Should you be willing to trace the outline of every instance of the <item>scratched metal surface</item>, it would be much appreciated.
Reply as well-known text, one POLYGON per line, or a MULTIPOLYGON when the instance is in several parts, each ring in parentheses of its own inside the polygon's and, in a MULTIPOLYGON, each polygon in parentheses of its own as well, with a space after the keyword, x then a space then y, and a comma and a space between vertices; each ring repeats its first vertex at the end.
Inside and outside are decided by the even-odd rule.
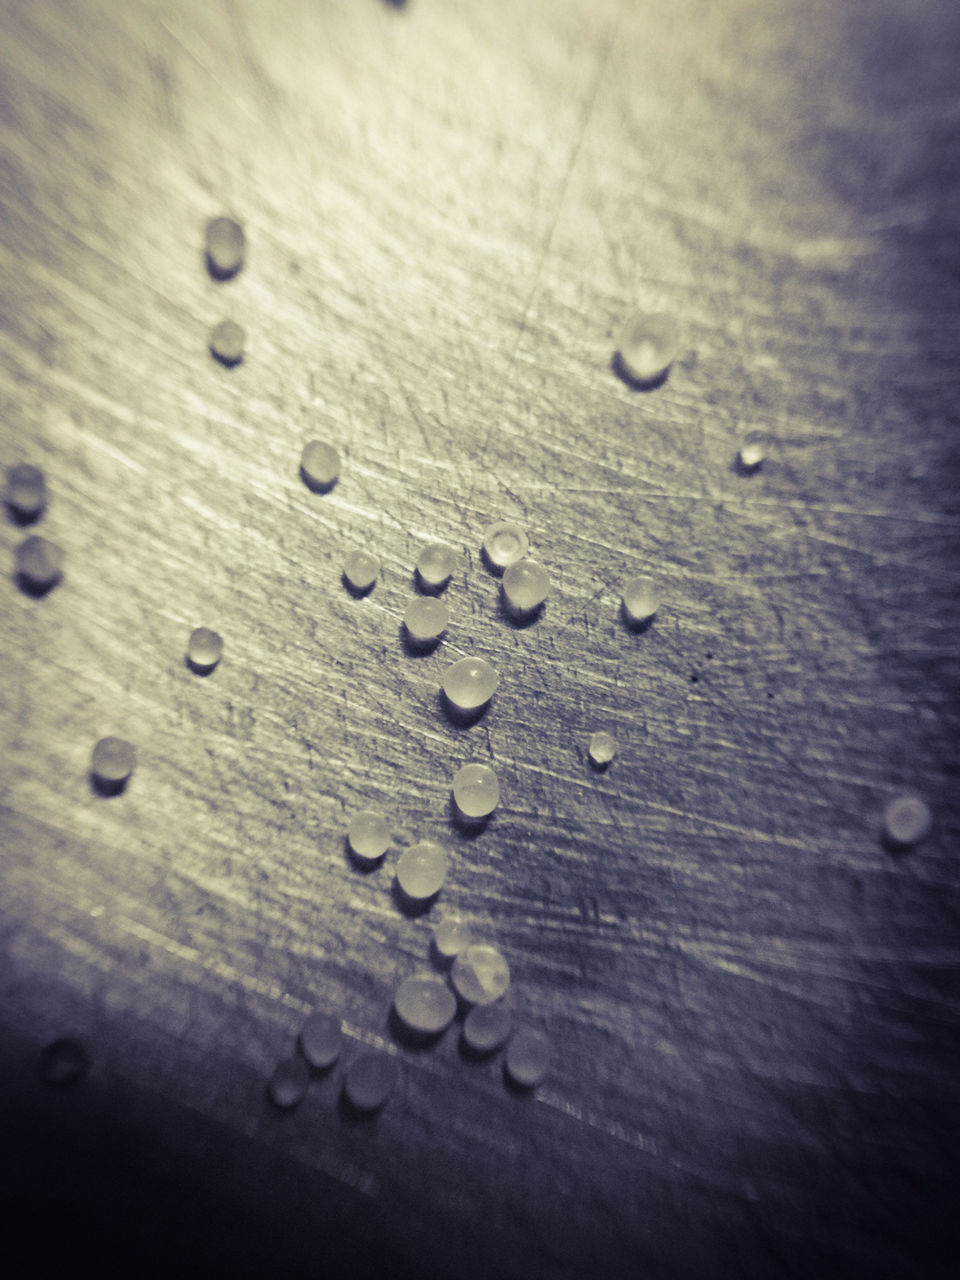
MULTIPOLYGON (((947 3, 551 0, 489 3, 79 4, 0 5, 0 464, 30 460, 46 469, 52 501, 39 530, 66 548, 65 580, 42 601, 2 588, 2 996, 8 1150, 89 1148, 115 1134, 91 1185, 109 1186, 122 1134, 152 1134, 130 1177, 221 1178, 227 1219, 266 1223, 247 1260, 277 1232, 310 1264, 354 1225, 423 1274, 610 1275, 936 1274, 950 1231, 956 1137, 960 874, 957 863, 958 199, 957 10, 947 3), (520 1011, 554 1037, 551 1078, 530 1100, 504 1090, 499 1065, 465 1062, 451 1032, 428 1053, 393 1044, 386 1020, 395 983, 426 961, 431 918, 398 911, 386 868, 361 876, 343 853, 348 814, 371 802, 389 813, 399 846, 429 835, 449 846, 454 865, 438 906, 463 910, 510 958, 520 1011), (372 1042, 404 1060, 400 1090, 374 1124, 356 1125, 336 1107, 336 1073, 282 1120, 264 1104, 263 1082, 315 1004, 343 1011, 350 1053, 372 1042), (507 624, 477 552, 481 528, 498 515, 521 519, 555 584, 543 618, 528 629, 507 624), (419 547, 437 536, 461 548, 448 639, 434 655, 406 655, 398 629, 419 547), (627 390, 608 367, 620 322, 634 305, 669 308, 682 321, 683 350, 666 385, 646 395, 627 390), (467 730, 450 724, 436 701, 442 666, 474 650, 495 661, 502 685, 486 718, 467 730), (487 830, 469 838, 450 823, 449 779, 471 757, 495 763, 505 799, 487 830), (895 859, 879 845, 878 816, 888 795, 907 785, 929 797, 937 827, 917 852, 895 859), (32 1054, 64 1030, 87 1039, 93 1067, 77 1091, 50 1101, 32 1079, 32 1054), (250 251, 241 276, 218 285, 202 270, 201 228, 221 211, 242 220, 250 251), (137 743, 140 763, 125 795, 100 799, 86 781, 92 742, 113 732, 137 743), (618 583, 642 569, 660 578, 665 602, 653 628, 633 636, 617 621, 618 583), (301 446, 318 434, 342 447, 343 476, 331 495, 311 495, 296 477, 301 446), (344 548, 370 545, 385 565, 371 598, 353 600, 338 581, 344 548), (205 681, 184 668, 185 636, 201 622, 224 633, 225 660, 205 681), (247 359, 227 372, 205 352, 210 325, 229 316, 247 328, 247 359), (752 478, 731 467, 741 430, 769 432, 769 460, 752 478), (584 740, 598 726, 615 731, 621 753, 606 775, 589 771, 584 740)), ((24 531, 3 523, 7 562, 24 531)))

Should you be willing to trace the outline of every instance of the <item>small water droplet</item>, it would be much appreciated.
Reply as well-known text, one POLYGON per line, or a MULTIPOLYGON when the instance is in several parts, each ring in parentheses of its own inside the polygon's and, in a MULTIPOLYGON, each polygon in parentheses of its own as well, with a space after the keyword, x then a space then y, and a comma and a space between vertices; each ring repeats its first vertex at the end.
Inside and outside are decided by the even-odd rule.
POLYGON ((524 618, 531 615, 540 609, 546 600, 550 587, 549 578, 544 568, 538 563, 529 559, 522 559, 507 567, 504 573, 501 588, 503 596, 509 612, 516 617, 524 618))
POLYGON ((316 1011, 307 1018, 300 1033, 299 1041, 301 1050, 307 1062, 317 1070, 326 1070, 339 1058, 342 1044, 342 1030, 340 1020, 325 1012, 316 1011))
POLYGON ((508 1043, 504 1065, 506 1073, 515 1084, 525 1088, 532 1088, 542 1082, 548 1071, 551 1054, 551 1045, 547 1035, 533 1028, 523 1027, 514 1032, 508 1043))
POLYGON ((618 370, 628 383, 641 387, 653 386, 665 378, 679 351, 679 327, 674 317, 666 313, 649 313, 637 312, 628 319, 621 333, 617 354, 618 370))
POLYGON ((503 1046, 509 1038, 512 1026, 512 1011, 504 999, 499 999, 489 1004, 473 1006, 468 1013, 463 1026, 463 1039, 467 1046, 478 1054, 492 1053, 503 1046))
POLYGON ((456 566, 457 554, 451 547, 440 543, 434 543, 423 549, 417 561, 416 570, 421 583, 427 589, 440 591, 448 582, 456 566))
POLYGON ((592 734, 589 741, 588 751, 591 762, 598 768, 605 768, 613 760, 617 750, 617 743, 613 735, 606 731, 597 731, 592 734))
POLYGON ((205 246, 208 270, 213 278, 220 280, 228 279, 237 273, 243 265, 245 248, 245 240, 244 233, 240 225, 232 219, 221 216, 210 220, 207 225, 205 235, 205 246))
POLYGON ((356 857, 363 862, 376 862, 383 856, 391 842, 391 833, 385 817, 382 813, 369 809, 359 811, 352 816, 348 829, 348 837, 351 849, 356 857))
POLYGON ((458 994, 467 1002, 473 1004, 489 1004, 503 996, 510 985, 510 972, 506 961, 499 949, 489 944, 482 943, 469 945, 456 956, 451 972, 451 980, 458 994))
POLYGON ((412 901, 425 902, 439 893, 446 879, 449 862, 446 852, 436 843, 425 840, 408 847, 399 858, 396 867, 396 878, 401 891, 412 901))
POLYGON ((459 769, 453 778, 453 796, 460 812, 465 818, 475 819, 487 817, 496 808, 500 798, 500 789, 497 777, 492 768, 482 763, 469 763, 459 769))
POLYGON ((408 1030, 422 1034, 438 1034, 448 1027, 453 1020, 457 1007, 455 997, 442 977, 432 973, 421 973, 405 979, 397 989, 394 999, 394 1008, 400 1020, 408 1030))
POLYGON ((340 466, 340 455, 334 446, 324 441, 312 440, 303 448, 300 461, 300 472, 305 484, 315 492, 326 492, 335 484, 339 476, 340 466))
POLYGON ((58 583, 62 575, 63 551, 57 544, 37 535, 31 535, 16 548, 16 576, 21 587, 28 593, 38 594, 47 592, 58 583))
POLYGON ((472 941, 472 929, 459 915, 450 915, 441 920, 433 929, 433 943, 437 956, 441 961, 449 962, 472 941))
POLYGON ((343 575, 346 584, 352 592, 358 595, 365 595, 371 590, 379 575, 381 566, 379 559, 368 551, 358 549, 348 552, 344 560, 343 575))
POLYGON ((523 529, 514 522, 502 520, 493 523, 484 530, 482 541, 482 549, 487 562, 494 570, 501 571, 520 560, 526 555, 529 545, 527 536, 523 529))
POLYGON ((922 798, 913 793, 905 792, 893 798, 886 807, 884 813, 884 830, 887 840, 896 847, 905 848, 910 847, 918 843, 928 835, 932 827, 933 818, 930 808, 922 798))
POLYGON ((214 357, 222 364, 232 368, 243 360, 245 341, 245 330, 233 320, 223 320, 212 329, 209 340, 209 348, 214 357))
POLYGON ((66 1086, 75 1083, 88 1070, 89 1062, 87 1053, 83 1045, 72 1037, 61 1037, 48 1044, 40 1053, 37 1065, 38 1075, 43 1083, 58 1086, 66 1086))
POLYGON ((293 1057, 279 1061, 268 1084, 268 1093, 276 1106, 285 1109, 293 1108, 301 1102, 306 1093, 309 1082, 309 1072, 306 1064, 301 1058, 293 1057))
POLYGON ((131 743, 118 737, 108 736, 98 741, 93 748, 91 759, 91 770, 95 778, 106 787, 118 787, 125 783, 132 773, 136 764, 136 749, 131 743))
POLYGON ((223 638, 215 631, 205 627, 197 627, 190 633, 187 650, 187 658, 190 666, 197 674, 205 674, 211 671, 220 661, 223 649, 223 638))
POLYGON ((737 459, 739 469, 744 473, 751 473, 757 470, 765 460, 765 445, 762 433, 755 431, 745 435, 740 445, 737 459))
POLYGON ((652 579, 644 576, 636 576, 629 579, 624 585, 622 591, 622 608, 625 619, 630 626, 636 628, 650 621, 658 611, 660 602, 658 590, 652 579))
POLYGON ((415 597, 408 605, 404 613, 403 622, 408 636, 415 644, 422 645, 432 644, 440 638, 446 630, 449 622, 449 614, 446 604, 442 601, 433 597, 415 597))
POLYGON ((386 1103, 396 1084, 398 1076, 398 1067, 394 1058, 383 1053, 368 1051, 358 1055, 350 1065, 345 1074, 343 1087, 345 1096, 351 1105, 360 1111, 375 1111, 386 1103))
POLYGON ((445 671, 442 678, 442 690, 450 703, 457 711, 468 712, 479 709, 488 703, 496 690, 498 683, 498 674, 490 663, 482 658, 467 656, 450 665, 445 671))
POLYGON ((4 496, 6 504, 18 519, 25 522, 37 519, 44 511, 46 504, 46 486, 44 473, 38 468, 29 464, 24 463, 12 466, 7 470, 4 496))

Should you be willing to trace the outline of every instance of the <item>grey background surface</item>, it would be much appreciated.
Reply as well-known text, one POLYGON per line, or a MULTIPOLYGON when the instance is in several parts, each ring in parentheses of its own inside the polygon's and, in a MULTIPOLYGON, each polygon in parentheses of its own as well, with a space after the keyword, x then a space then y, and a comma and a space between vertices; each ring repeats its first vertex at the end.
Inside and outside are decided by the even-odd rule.
MULTIPOLYGON (((955 1232, 960 874, 957 862, 957 636, 960 13, 951 3, 553 0, 485 3, 5 3, 0 6, 0 465, 29 460, 47 471, 51 505, 37 530, 66 549, 64 581, 40 601, 1 581, 0 942, 6 1172, 19 1212, 48 1202, 94 1251, 113 1228, 131 1248, 207 1248, 232 1267, 354 1265, 462 1275, 944 1275, 955 1232), (519 1014, 553 1036, 552 1075, 532 1099, 505 1090, 499 1064, 465 1061, 453 1030, 427 1052, 394 1043, 386 1017, 397 982, 428 962, 431 918, 460 909, 509 957, 519 1014), (284 1118, 266 1105, 264 1083, 314 1006, 343 1013, 349 1058, 367 1044, 402 1057, 401 1088, 375 1122, 359 1125, 338 1106, 338 1070, 284 1118), (483 526, 501 515, 522 521, 554 584, 543 618, 525 629, 507 623, 478 550, 483 526), (428 657, 406 654, 399 629, 419 548, 438 537, 460 549, 446 642, 428 657), (631 392, 609 368, 620 325, 634 307, 669 309, 682 323, 682 352, 662 388, 631 392), (432 914, 403 914, 390 891, 397 851, 424 836, 450 848, 452 873, 432 914), (436 697, 444 665, 474 651, 495 662, 502 685, 486 717, 466 730, 449 723, 436 697), (495 765, 504 800, 486 831, 469 837, 450 821, 449 779, 470 758, 495 765), (892 857, 878 840, 883 804, 903 787, 921 791, 936 813, 934 834, 911 855, 892 857), (368 803, 385 809, 397 837, 383 869, 363 876, 343 848, 348 815, 368 803), (92 1070, 72 1092, 51 1095, 33 1077, 39 1046, 65 1032, 85 1039, 92 1070), (108 732, 135 742, 140 764, 122 797, 97 797, 86 778, 92 744, 108 732), (202 264, 203 225, 222 212, 243 222, 248 262, 235 281, 214 283, 202 264), (620 583, 640 571, 660 580, 664 605, 650 630, 631 635, 617 618, 620 583), (296 475, 301 447, 316 436, 342 449, 342 478, 330 495, 310 494, 296 475), (383 556, 383 576, 367 600, 343 591, 339 564, 355 544, 383 556), (184 667, 188 631, 202 623, 224 634, 225 659, 207 680, 184 667), (209 328, 226 317, 247 329, 245 362, 225 371, 206 352, 209 328), (584 746, 594 728, 612 729, 621 751, 607 774, 590 771, 584 746), (732 464, 746 429, 770 438, 762 471, 744 478, 732 464)), ((2 524, 7 563, 26 531, 2 524)))

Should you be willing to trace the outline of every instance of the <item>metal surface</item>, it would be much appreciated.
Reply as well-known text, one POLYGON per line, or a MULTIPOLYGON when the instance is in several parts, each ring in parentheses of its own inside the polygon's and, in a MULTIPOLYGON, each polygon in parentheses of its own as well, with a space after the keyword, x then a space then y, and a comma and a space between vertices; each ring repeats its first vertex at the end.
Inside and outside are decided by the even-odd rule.
MULTIPOLYGON (((936 1274, 950 1233, 956 1142, 960 874, 956 860, 958 195, 957 9, 950 3, 530 3, 74 4, 0 5, 0 463, 43 467, 50 507, 36 530, 65 548, 64 580, 42 600, 1 582, 2 985, 8 1135, 90 1146, 112 1113, 119 1132, 152 1133, 174 1180, 223 1173, 228 1220, 259 1213, 312 1264, 323 1262, 322 1218, 365 1226, 423 1274, 626 1275, 936 1274), (424 837, 445 843, 454 863, 439 905, 460 910, 509 958, 520 1014, 552 1034, 554 1067, 533 1099, 505 1089, 500 1065, 463 1059, 452 1031, 428 1050, 394 1042, 387 1017, 396 983, 427 962, 432 917, 402 912, 390 888, 397 849, 424 837), (344 1014, 350 1053, 380 1044, 404 1059, 399 1090, 376 1120, 361 1125, 337 1106, 337 1068, 287 1117, 269 1110, 264 1085, 315 1005, 344 1014), (555 585, 539 621, 512 626, 478 552, 482 528, 500 516, 520 521, 555 585), (447 637, 433 654, 407 653, 399 629, 421 546, 436 538, 461 548, 447 637), (635 307, 669 310, 682 324, 682 353, 665 385, 646 394, 628 389, 609 367, 618 331, 635 307), (437 700, 443 666, 474 651, 495 662, 501 688, 479 724, 453 725, 437 700), (935 831, 914 853, 893 857, 878 841, 883 804, 903 786, 921 791, 935 810, 935 831), (449 781, 468 759, 495 764, 502 805, 479 834, 453 822, 449 781), (33 1053, 67 1032, 89 1045, 90 1075, 52 1103, 31 1075, 33 1053), (343 844, 350 813, 371 804, 387 812, 398 840, 381 871, 358 872, 343 844), (97 796, 86 777, 93 743, 111 733, 136 743, 139 765, 122 796, 97 796), (205 222, 222 212, 245 227, 247 264, 232 282, 211 281, 202 261, 205 222), (631 634, 618 619, 618 584, 643 571, 660 580, 664 604, 650 629, 631 634), (316 436, 339 446, 344 466, 331 494, 312 494, 296 474, 303 445, 316 436), (376 551, 385 568, 368 599, 344 592, 339 564, 353 545, 376 551), (245 361, 225 370, 206 351, 211 325, 229 317, 247 330, 245 361), (186 639, 199 624, 221 632, 225 655, 207 679, 185 666, 186 639), (768 460, 750 477, 733 465, 743 432, 768 432, 768 460), (585 750, 595 729, 614 731, 620 751, 607 773, 592 771, 585 750)), ((3 523, 7 560, 26 531, 3 523)))

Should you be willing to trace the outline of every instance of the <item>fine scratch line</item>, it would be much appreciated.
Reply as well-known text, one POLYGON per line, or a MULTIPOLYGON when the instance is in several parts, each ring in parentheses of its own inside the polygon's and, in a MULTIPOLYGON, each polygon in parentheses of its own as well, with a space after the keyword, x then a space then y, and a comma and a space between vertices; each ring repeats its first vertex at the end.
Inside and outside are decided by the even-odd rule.
POLYGON ((503 380, 504 392, 500 407, 501 411, 491 420, 498 421, 502 416, 502 411, 516 366, 520 344, 528 325, 534 302, 552 246, 561 213, 565 204, 569 185, 578 160, 595 106, 603 78, 609 64, 626 0, 621 0, 582 109, 576 139, 570 153, 553 215, 543 241, 534 279, 525 302, 519 327, 508 358, 503 380))

